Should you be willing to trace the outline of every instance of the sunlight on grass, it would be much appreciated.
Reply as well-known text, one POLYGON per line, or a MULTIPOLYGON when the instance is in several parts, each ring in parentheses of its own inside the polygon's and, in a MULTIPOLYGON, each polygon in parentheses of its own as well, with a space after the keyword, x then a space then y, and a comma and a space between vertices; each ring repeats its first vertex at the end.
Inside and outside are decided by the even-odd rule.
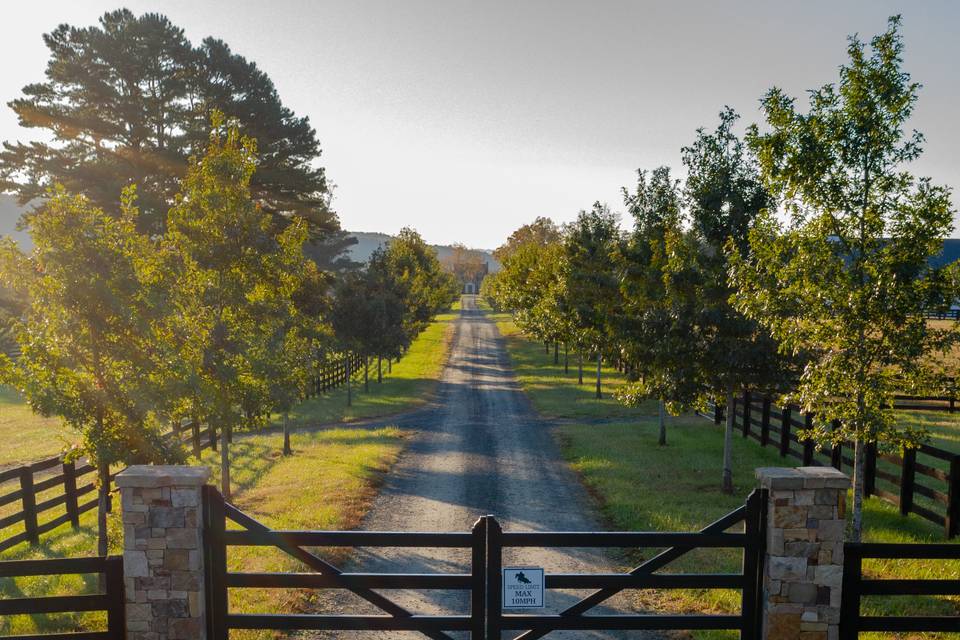
MULTIPOLYGON (((279 454, 283 439, 279 433, 260 434, 237 439, 231 449, 237 506, 271 527, 347 529, 355 527, 368 507, 383 477, 401 451, 404 434, 396 428, 371 429, 345 428, 316 431, 299 435, 294 444, 294 456, 285 457, 279 454)), ((65 557, 94 555, 96 546, 95 510, 81 517, 81 528, 75 531, 67 524, 49 533, 36 548, 23 544, 0 554, 0 560, 65 557)), ((0 597, 71 595, 96 592, 96 576, 42 576, 15 579, 0 578, 0 597)), ((0 635, 75 631, 103 628, 105 622, 101 613, 61 615, 0 616, 0 635)), ((291 607, 304 607, 309 593, 292 590, 234 590, 231 606, 240 611, 291 611, 291 607)), ((297 571, 298 563, 279 553, 255 548, 232 549, 228 559, 232 570, 297 571)), ((110 522, 112 553, 120 553, 123 538, 117 507, 110 522)), ((214 471, 213 483, 217 482, 219 458, 215 452, 206 452, 203 459, 214 471)))
POLYGON ((553 351, 547 354, 543 344, 536 343, 525 337, 507 314, 500 313, 491 315, 505 341, 516 376, 535 407, 542 415, 563 418, 612 418, 651 415, 657 412, 655 403, 646 403, 638 407, 626 407, 619 403, 613 395, 614 390, 625 383, 625 377, 612 368, 605 366, 602 371, 601 384, 602 398, 598 400, 595 396, 596 362, 584 361, 584 384, 578 385, 577 356, 573 353, 569 353, 568 372, 564 373, 564 353, 561 345, 558 364, 554 363, 553 351))
POLYGON ((8 387, 0 386, 0 444, 0 466, 28 462, 50 457, 58 454, 63 450, 76 442, 77 435, 61 424, 59 417, 47 418, 34 413, 16 391, 8 387))

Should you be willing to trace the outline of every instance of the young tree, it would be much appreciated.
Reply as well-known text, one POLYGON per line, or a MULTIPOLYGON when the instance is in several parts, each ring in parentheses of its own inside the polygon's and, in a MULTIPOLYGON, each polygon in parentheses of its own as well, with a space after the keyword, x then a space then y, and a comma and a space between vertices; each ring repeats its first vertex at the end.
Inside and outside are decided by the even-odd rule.
POLYGON ((919 87, 902 68, 902 41, 899 17, 893 17, 886 31, 871 40, 869 51, 857 37, 849 38, 849 62, 840 68, 840 84, 828 84, 810 92, 808 113, 798 113, 793 100, 775 87, 762 101, 769 132, 753 128, 749 139, 760 160, 765 181, 780 194, 791 219, 785 229, 771 214, 751 234, 752 258, 733 256, 737 308, 766 324, 787 353, 806 352, 810 358, 795 392, 804 409, 818 415, 811 437, 835 442, 855 441, 853 540, 861 539, 865 448, 875 443, 889 448, 914 447, 924 434, 912 425, 897 425, 892 409, 894 393, 922 389, 938 353, 956 337, 953 331, 933 329, 924 318, 925 310, 947 307, 957 296, 954 280, 935 270, 928 260, 940 251, 953 223, 949 189, 916 178, 903 167, 922 153, 922 135, 903 131, 917 100, 919 87), (838 419, 842 428, 833 433, 827 426, 838 419))
POLYGON ((180 460, 179 447, 161 437, 153 362, 157 341, 153 326, 165 311, 149 283, 150 273, 158 268, 151 240, 135 231, 139 215, 132 188, 125 190, 118 217, 111 217, 82 196, 70 196, 61 186, 49 193, 44 205, 25 218, 35 248, 26 256, 7 238, 0 250, 4 283, 25 294, 30 302, 16 329, 21 354, 15 362, 3 357, 3 381, 23 393, 33 409, 45 415, 59 415, 82 436, 78 454, 86 454, 98 469, 99 496, 98 521, 98 554, 107 554, 106 514, 109 502, 109 465, 172 461, 180 460))
POLYGON ((230 497, 229 443, 233 430, 245 422, 261 424, 271 407, 270 391, 261 373, 270 368, 270 339, 279 335, 274 326, 284 314, 285 298, 297 288, 291 284, 288 261, 301 250, 304 228, 293 224, 277 236, 272 228, 272 217, 253 200, 249 186, 256 163, 255 142, 240 135, 237 125, 224 123, 221 114, 215 114, 207 154, 190 165, 175 206, 170 209, 164 241, 166 268, 176 276, 177 286, 171 293, 174 311, 169 318, 171 335, 178 336, 180 354, 194 386, 189 396, 196 401, 195 415, 221 432, 221 479, 223 496, 230 497))
POLYGON ((693 322, 699 337, 697 365, 701 397, 725 398, 727 407, 722 488, 726 492, 732 492, 732 461, 733 403, 737 389, 773 389, 786 370, 778 360, 776 344, 765 329, 733 307, 729 299, 733 292, 728 277, 730 254, 724 252, 725 245, 738 255, 749 255, 748 233, 760 213, 771 204, 771 199, 761 180, 756 163, 732 129, 739 118, 732 109, 727 108, 720 113, 720 122, 714 133, 699 129, 695 142, 681 151, 688 174, 684 190, 691 226, 686 242, 675 245, 675 257, 670 261, 674 294, 686 298, 695 315, 693 322))
MULTIPOLYGON (((338 229, 338 221, 328 205, 330 194, 323 169, 315 165, 321 149, 308 119, 297 116, 282 104, 270 78, 251 62, 232 52, 224 42, 209 37, 199 46, 191 45, 180 28, 161 15, 149 12, 138 17, 126 8, 104 14, 97 25, 84 28, 62 25, 43 37, 50 54, 44 81, 24 86, 22 97, 9 102, 21 126, 44 130, 43 141, 5 143, 0 155, 0 191, 15 191, 22 205, 44 195, 49 186, 60 183, 71 193, 82 193, 107 212, 117 214, 121 188, 137 183, 141 209, 140 228, 152 232, 162 232, 168 208, 173 204, 191 155, 204 152, 210 130, 210 115, 215 109, 235 118, 244 134, 258 140, 260 150, 250 184, 251 197, 275 217, 281 229, 292 216, 308 219, 312 236, 321 240, 338 229)), ((344 238, 332 238, 338 246, 344 238)))
POLYGON ((693 320, 696 316, 688 306, 689 297, 672 295, 676 290, 669 279, 673 274, 668 264, 671 249, 683 237, 680 182, 671 178, 669 167, 660 167, 648 174, 639 170, 635 193, 623 190, 626 208, 634 218, 634 230, 621 244, 617 257, 622 303, 621 314, 614 320, 623 355, 633 368, 630 374, 637 379, 619 389, 617 395, 622 403, 634 405, 649 397, 657 398, 659 407, 659 445, 666 445, 666 404, 679 408, 689 406, 698 398, 697 374, 694 369, 698 356, 693 320))
POLYGON ((601 381, 603 354, 612 344, 609 320, 616 315, 620 299, 619 287, 615 273, 614 254, 620 235, 617 220, 607 207, 597 202, 590 211, 581 211, 576 221, 570 224, 564 237, 564 261, 567 298, 572 321, 583 332, 586 342, 595 353, 597 361, 596 380, 596 398, 602 398, 601 381))

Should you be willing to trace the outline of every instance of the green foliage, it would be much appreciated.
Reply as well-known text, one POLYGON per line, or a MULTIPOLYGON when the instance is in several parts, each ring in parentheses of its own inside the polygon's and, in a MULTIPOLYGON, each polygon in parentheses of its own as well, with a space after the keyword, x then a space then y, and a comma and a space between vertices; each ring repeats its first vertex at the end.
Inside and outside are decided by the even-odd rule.
POLYGON ((30 302, 16 328, 21 355, 14 361, 4 356, 3 382, 19 389, 34 410, 44 415, 58 415, 82 436, 81 451, 100 465, 176 460, 177 455, 159 436, 157 384, 153 363, 157 353, 153 326, 165 311, 157 301, 151 275, 158 270, 157 255, 149 238, 136 232, 138 214, 133 187, 125 190, 120 217, 110 216, 82 196, 70 196, 61 187, 50 193, 44 205, 26 218, 35 245, 30 255, 23 255, 9 239, 3 244, 0 271, 7 285, 22 292, 30 302))
POLYGON ((493 251, 493 255, 498 261, 503 262, 508 259, 521 247, 531 243, 542 246, 558 243, 561 239, 562 235, 561 231, 552 219, 545 217, 538 217, 531 223, 523 225, 513 232, 504 244, 493 251))
MULTIPOLYGON (((811 91, 807 114, 797 112, 793 100, 775 87, 762 100, 769 132, 752 129, 749 142, 759 156, 765 180, 781 197, 790 222, 785 224, 772 215, 766 215, 750 235, 751 258, 732 250, 736 306, 749 316, 763 322, 789 355, 803 353, 809 359, 796 391, 799 403, 819 417, 812 436, 820 440, 850 439, 893 447, 914 446, 925 434, 910 426, 896 425, 891 407, 895 392, 923 390, 934 372, 930 364, 956 340, 954 328, 933 329, 924 316, 925 311, 947 307, 957 296, 955 271, 938 272, 928 260, 939 252, 953 225, 949 190, 913 176, 902 167, 921 154, 922 135, 903 131, 916 102, 919 87, 902 68, 902 42, 899 18, 891 18, 888 30, 872 39, 869 53, 856 37, 849 39, 849 63, 840 68, 840 82, 811 91), (842 429, 834 433, 826 426, 833 419, 841 420, 842 429)), ((854 520, 857 535, 862 488, 861 455, 857 456, 854 520)))

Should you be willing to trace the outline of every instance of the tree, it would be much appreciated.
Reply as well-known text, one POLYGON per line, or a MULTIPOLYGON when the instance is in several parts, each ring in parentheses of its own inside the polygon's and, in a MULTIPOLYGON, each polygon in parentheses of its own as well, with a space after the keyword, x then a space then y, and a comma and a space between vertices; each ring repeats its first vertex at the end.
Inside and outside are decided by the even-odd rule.
POLYGON ((230 496, 229 443, 232 431, 245 422, 252 425, 264 423, 274 400, 263 374, 275 365, 272 349, 287 336, 276 324, 288 322, 289 301, 298 289, 296 269, 301 268, 304 225, 293 224, 277 235, 272 228, 272 217, 255 202, 249 188, 256 163, 256 144, 240 134, 238 127, 215 113, 207 154, 191 163, 175 205, 170 209, 163 241, 165 268, 176 277, 177 286, 170 292, 175 311, 168 317, 170 335, 175 337, 189 382, 194 415, 221 431, 221 480, 224 497, 230 496))
POLYGON ((725 398, 727 407, 722 488, 726 492, 732 492, 732 460, 733 402, 737 389, 773 389, 787 371, 777 357, 777 345, 766 330, 732 306, 730 300, 733 291, 728 276, 730 255, 750 255, 748 233, 760 213, 773 203, 760 178, 757 165, 733 130, 739 116, 727 107, 720 114, 720 123, 712 133, 700 128, 693 144, 681 151, 688 174, 684 191, 691 225, 686 243, 676 243, 674 259, 670 261, 674 294, 685 299, 695 314, 693 321, 699 339, 697 365, 701 397, 725 398))
POLYGON ((564 237, 564 261, 567 297, 572 320, 579 329, 583 331, 585 341, 595 352, 597 361, 596 384, 596 398, 601 398, 601 370, 604 351, 611 346, 610 318, 616 315, 619 302, 619 288, 615 273, 614 254, 620 235, 617 220, 607 207, 597 202, 590 211, 581 211, 576 221, 570 224, 564 237))
POLYGON ((257 166, 250 180, 250 196, 275 217, 280 229, 294 216, 308 219, 311 235, 320 241, 339 228, 329 205, 330 193, 323 169, 315 165, 321 149, 308 119, 297 116, 282 104, 270 78, 251 62, 232 52, 224 42, 209 37, 197 48, 166 17, 152 12, 138 16, 123 8, 103 15, 98 26, 83 28, 61 25, 43 38, 50 52, 45 81, 24 86, 24 96, 9 103, 23 127, 43 130, 50 141, 6 143, 0 155, 0 190, 17 192, 21 205, 42 197, 52 184, 62 184, 71 193, 82 193, 103 210, 117 214, 120 191, 126 185, 137 184, 142 212, 139 222, 142 230, 161 233, 168 208, 173 204, 191 155, 204 152, 210 130, 210 113, 218 110, 235 119, 243 134, 258 140, 257 166))
POLYGON ((71 455, 86 454, 98 469, 99 496, 98 521, 98 554, 107 554, 106 516, 109 498, 109 469, 110 465, 173 461, 180 460, 179 447, 161 437, 162 416, 154 409, 161 404, 155 394, 158 387, 153 364, 158 339, 152 327, 166 311, 149 279, 158 267, 151 240, 135 231, 139 215, 133 188, 125 189, 119 217, 112 217, 82 196, 71 196, 61 186, 51 191, 41 207, 24 218, 35 247, 29 255, 22 254, 8 238, 0 249, 4 282, 26 296, 30 303, 15 328, 21 353, 15 362, 3 357, 3 382, 19 389, 34 410, 44 415, 59 415, 81 435, 80 449, 71 455))
POLYGON ((493 251, 493 255, 499 262, 504 262, 520 247, 531 242, 541 246, 557 243, 561 238, 561 229, 548 217, 537 217, 534 222, 521 226, 510 235, 506 243, 493 251))
POLYGON ((690 406, 697 398, 697 375, 695 369, 697 340, 693 323, 694 315, 685 303, 690 301, 689 297, 670 295, 676 291, 668 277, 674 275, 668 264, 672 247, 682 241, 684 220, 681 204, 680 182, 671 178, 669 167, 660 167, 649 173, 639 171, 635 193, 623 189, 625 206, 634 219, 634 230, 621 244, 616 257, 623 305, 615 323, 623 356, 631 365, 632 381, 617 391, 618 399, 628 405, 637 405, 646 397, 657 398, 659 407, 659 445, 667 444, 665 415, 668 403, 675 409, 690 406))
POLYGON ((752 128, 749 139, 759 158, 765 180, 781 197, 790 221, 785 227, 772 215, 767 215, 751 234, 752 259, 733 254, 737 307, 769 328, 786 353, 807 352, 809 359, 795 393, 802 407, 818 416, 813 430, 804 434, 820 441, 855 441, 853 540, 861 539, 865 448, 875 444, 889 448, 914 447, 923 437, 922 431, 911 425, 897 426, 892 410, 894 393, 922 389, 932 372, 936 358, 955 338, 955 331, 931 328, 923 315, 926 310, 946 307, 957 298, 956 279, 934 269, 928 260, 942 249, 942 241, 953 227, 950 191, 924 178, 917 179, 903 167, 922 153, 922 135, 903 131, 917 100, 919 87, 902 68, 901 18, 893 17, 886 31, 871 40, 869 53, 858 37, 848 39, 849 62, 840 68, 840 80, 810 92, 808 113, 798 113, 793 100, 775 87, 761 101, 769 132, 752 128), (836 419, 842 427, 834 433, 827 426, 836 419))

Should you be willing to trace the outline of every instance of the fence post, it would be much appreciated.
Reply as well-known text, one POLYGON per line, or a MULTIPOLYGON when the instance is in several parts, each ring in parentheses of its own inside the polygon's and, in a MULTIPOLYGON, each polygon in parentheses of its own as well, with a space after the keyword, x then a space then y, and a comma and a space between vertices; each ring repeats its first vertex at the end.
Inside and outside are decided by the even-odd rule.
MULTIPOLYGON (((831 465, 835 468, 842 471, 842 466, 843 462, 842 453, 843 446, 840 442, 836 442, 831 445, 831 465)), ((840 430, 840 424, 839 420, 834 420, 832 423, 832 430, 835 432, 840 430)))
POLYGON ((762 574, 764 546, 761 538, 765 535, 764 525, 767 491, 763 489, 756 489, 747 497, 744 531, 748 538, 743 554, 742 573, 745 582, 741 596, 741 611, 745 623, 740 640, 755 640, 759 639, 762 624, 760 614, 760 600, 759 595, 763 587, 762 574))
POLYGON ((472 537, 472 550, 471 569, 472 575, 471 598, 471 638, 484 638, 486 618, 486 567, 487 523, 485 517, 480 517, 474 524, 471 531, 472 537))
POLYGON ((107 623, 107 630, 111 640, 125 640, 126 632, 124 604, 125 603, 124 588, 123 557, 119 556, 108 556, 106 560, 106 568, 104 578, 105 590, 108 596, 107 623))
POLYGON ((494 516, 488 514, 486 518, 486 530, 487 546, 486 555, 487 561, 486 584, 486 599, 487 609, 485 638, 501 638, 502 598, 502 553, 501 540, 502 528, 494 516))
POLYGON ((762 606, 762 638, 773 640, 830 640, 838 637, 841 610, 846 493, 850 483, 847 476, 831 467, 768 468, 756 469, 759 485, 768 491, 762 606))
POLYGON ((867 443, 865 449, 866 457, 864 471, 864 493, 865 497, 869 497, 875 493, 876 479, 877 455, 877 446, 875 442, 867 443))
POLYGON ((751 426, 750 417, 752 400, 750 391, 744 391, 743 396, 743 417, 742 434, 745 439, 750 435, 751 426))
MULTIPOLYGON (((812 466, 813 464, 814 452, 815 448, 813 439, 807 438, 803 440, 803 449, 802 466, 812 466)), ((805 423, 804 432, 813 429, 813 417, 811 413, 807 412, 805 416, 805 423)))
POLYGON ((763 400, 761 422, 761 437, 760 442, 762 447, 766 447, 769 442, 770 412, 771 406, 771 401, 769 396, 765 396, 763 400))
POLYGON ((844 546, 844 553, 842 591, 841 618, 839 633, 840 640, 858 640, 858 622, 860 614, 860 581, 862 570, 862 557, 860 543, 849 543, 844 546))
POLYGON ((79 508, 78 504, 75 468, 74 462, 63 462, 62 467, 64 481, 65 509, 72 526, 75 529, 79 527, 79 508))
POLYGON ((945 526, 947 537, 952 538, 960 534, 960 454, 956 454, 950 461, 949 476, 948 503, 945 526))
POLYGON ((39 543, 36 505, 36 498, 34 488, 32 470, 29 465, 20 468, 21 503, 24 516, 24 526, 27 539, 33 544, 39 543))
POLYGON ((779 453, 781 457, 786 457, 789 451, 791 420, 791 409, 788 404, 782 410, 782 417, 780 429, 780 434, 779 453))
POLYGON ((916 449, 908 448, 903 450, 902 460, 900 490, 900 503, 899 507, 901 515, 908 515, 912 509, 914 497, 915 469, 916 469, 916 449))
POLYGON ((125 585, 125 612, 128 640, 154 640, 161 637, 170 640, 206 640, 204 563, 202 554, 203 528, 201 491, 210 475, 208 467, 134 465, 115 476, 121 496, 122 520, 124 528, 123 568, 125 585))

